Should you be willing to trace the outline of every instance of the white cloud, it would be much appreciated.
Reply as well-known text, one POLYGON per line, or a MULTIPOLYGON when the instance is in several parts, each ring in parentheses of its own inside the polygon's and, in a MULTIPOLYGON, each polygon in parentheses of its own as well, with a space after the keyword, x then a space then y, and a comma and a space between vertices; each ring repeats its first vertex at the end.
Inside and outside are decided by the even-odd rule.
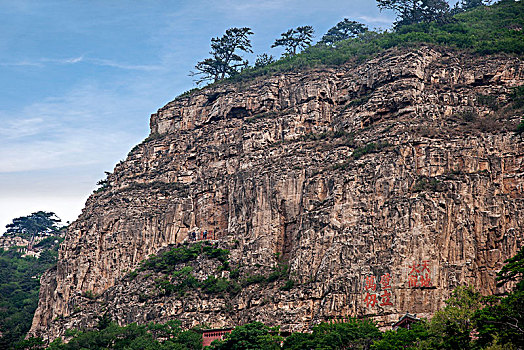
POLYGON ((114 162, 137 141, 136 127, 133 134, 133 123, 129 120, 139 107, 140 99, 126 98, 125 93, 105 90, 93 85, 86 84, 61 97, 49 98, 25 107, 16 112, 0 112, 0 136, 9 142, 0 143, 0 173, 27 171, 38 169, 47 169, 98 163, 108 161, 114 162), (21 118, 12 118, 18 114, 21 118))
POLYGON ((84 61, 97 65, 104 66, 128 70, 139 70, 146 71, 161 70, 165 68, 158 65, 137 65, 121 63, 105 59, 89 58, 84 61))
POLYGON ((85 59, 84 58, 83 56, 78 56, 80 57, 65 58, 61 59, 49 58, 42 58, 41 61, 44 62, 48 62, 60 64, 73 64, 81 62, 85 59))
POLYGON ((5 140, 6 139, 14 139, 33 135, 38 134, 44 127, 44 120, 40 117, 27 118, 18 120, 14 120, 0 117, 0 119, 5 119, 4 125, 0 126, 0 137, 5 140))
POLYGON ((29 66, 38 67, 42 67, 45 65, 40 62, 36 62, 28 61, 23 60, 25 61, 11 62, 0 62, 0 66, 9 67, 24 67, 29 66))
POLYGON ((243 12, 247 12, 252 13, 251 11, 261 11, 270 10, 285 9, 289 9, 289 5, 295 0, 260 0, 256 1, 236 0, 228 0, 221 2, 221 7, 226 9, 229 11, 243 12))
POLYGON ((369 23, 384 24, 388 24, 388 25, 393 23, 394 19, 389 18, 385 16, 367 16, 363 15, 365 16, 359 16, 358 18, 369 23))
POLYGON ((43 58, 33 61, 26 60, 15 62, 0 62, 0 66, 10 67, 21 66, 45 67, 47 64, 68 65, 80 63, 111 67, 119 69, 128 70, 150 71, 166 69, 161 65, 141 65, 132 64, 101 58, 93 58, 81 56, 76 57, 66 58, 43 58))

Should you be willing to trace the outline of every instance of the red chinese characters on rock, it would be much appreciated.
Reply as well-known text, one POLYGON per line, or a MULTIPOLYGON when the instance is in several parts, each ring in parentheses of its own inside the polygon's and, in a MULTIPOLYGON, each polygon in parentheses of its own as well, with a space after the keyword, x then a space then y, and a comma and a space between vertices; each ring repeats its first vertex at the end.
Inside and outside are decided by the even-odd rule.
POLYGON ((365 293, 364 302, 366 305, 366 307, 374 307, 377 303, 377 295, 375 294, 376 290, 376 281, 375 276, 371 275, 372 276, 366 276, 365 278, 364 285, 364 289, 365 293))
POLYGON ((382 292, 381 297, 381 301, 380 306, 391 306, 393 305, 391 301, 391 289, 392 291, 391 282, 391 277, 389 273, 387 273, 381 276, 381 278, 380 283, 382 292))
POLYGON ((377 286, 377 279, 374 275, 366 276, 364 279, 364 296, 363 301, 366 308, 372 308, 376 306, 393 306, 391 299, 392 294, 391 277, 389 273, 381 275, 377 286))
POLYGON ((375 292, 376 290, 376 281, 375 276, 366 276, 365 280, 365 284, 364 289, 367 291, 371 291, 375 292))
POLYGON ((410 270, 408 274, 408 284, 409 288, 415 288, 430 287, 432 286, 431 279, 431 275, 429 263, 429 260, 423 260, 419 263, 413 262, 409 267, 410 270))

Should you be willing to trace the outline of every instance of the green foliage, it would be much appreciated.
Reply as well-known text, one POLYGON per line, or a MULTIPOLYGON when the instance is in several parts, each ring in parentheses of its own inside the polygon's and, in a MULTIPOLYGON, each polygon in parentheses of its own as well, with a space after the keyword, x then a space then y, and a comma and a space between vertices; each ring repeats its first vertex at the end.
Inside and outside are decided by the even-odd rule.
POLYGON ((62 221, 52 212, 38 211, 26 216, 13 219, 11 224, 6 225, 7 230, 6 234, 29 238, 37 235, 52 234, 56 233, 60 230, 58 224, 62 221))
POLYGON ((365 155, 370 153, 374 153, 378 152, 384 148, 385 148, 391 145, 390 144, 386 142, 382 143, 378 143, 371 143, 364 145, 366 146, 356 148, 353 152, 352 156, 354 159, 358 159, 365 155))
POLYGON ((478 346, 497 345, 512 346, 516 348, 524 348, 524 248, 523 246, 515 256, 507 260, 505 265, 498 274, 499 287, 508 283, 513 283, 514 287, 512 291, 502 298, 489 298, 486 307, 476 312, 475 316, 479 340, 477 342, 478 346))
POLYGON ((239 268, 236 268, 230 271, 230 275, 229 277, 234 280, 238 279, 240 275, 240 271, 239 268))
POLYGON ((156 280, 156 284, 158 288, 162 291, 164 295, 170 295, 175 292, 177 292, 179 296, 183 296, 187 291, 199 288, 201 285, 199 281, 191 274, 193 270, 191 266, 186 266, 181 269, 174 271, 171 276, 172 277, 167 276, 156 280))
POLYGON ((98 322, 96 328, 99 330, 103 330, 111 326, 112 320, 112 319, 109 313, 107 312, 106 311, 103 315, 98 317, 98 322))
POLYGON ((288 278, 289 276, 290 271, 289 266, 286 262, 279 262, 276 267, 274 267, 272 272, 271 272, 267 278, 267 282, 272 282, 288 278))
POLYGON ((208 349, 213 350, 280 350, 280 342, 284 339, 278 335, 278 327, 271 328, 260 322, 254 322, 245 325, 236 327, 231 333, 226 335, 223 341, 215 340, 208 349))
POLYGON ((244 27, 242 28, 229 28, 221 38, 211 38, 211 49, 210 53, 212 57, 199 62, 195 65, 196 73, 191 73, 191 75, 201 77, 197 80, 197 84, 206 81, 211 81, 216 82, 225 78, 236 74, 242 69, 247 67, 247 61, 243 61, 242 57, 236 51, 252 52, 250 39, 247 37, 253 34, 250 28, 244 27))
MULTIPOLYGON (((163 273, 164 276, 155 280, 157 288, 161 291, 163 295, 169 295, 176 293, 180 296, 191 290, 202 289, 203 292, 209 294, 218 294, 226 292, 235 295, 240 291, 240 287, 237 282, 228 280, 224 278, 217 278, 213 276, 209 276, 205 281, 199 281, 192 273, 193 269, 190 265, 179 268, 180 265, 195 260, 198 256, 202 255, 210 259, 215 259, 221 262, 220 271, 229 269, 229 251, 207 244, 198 243, 174 248, 155 256, 152 256, 141 265, 140 270, 150 270, 163 273)), ((127 277, 131 279, 136 277, 137 272, 130 272, 127 277)))
POLYGON ((228 260, 229 256, 229 252, 228 250, 216 248, 212 246, 207 245, 203 245, 203 253, 209 258, 216 259, 222 263, 226 263, 228 260))
POLYGON ((193 88, 184 92, 178 96, 176 97, 178 98, 190 96, 192 94, 198 91, 200 91, 200 88, 194 87, 196 88, 193 88))
POLYGON ((131 280, 135 279, 138 275, 138 272, 135 270, 132 271, 127 274, 127 278, 130 280, 131 280))
POLYGON ((94 190, 94 193, 98 193, 106 191, 108 188, 109 190, 110 184, 108 178, 108 177, 112 173, 105 171, 106 178, 99 180, 96 184, 97 186, 101 186, 94 190))
POLYGON ((287 56, 293 56, 297 54, 297 50, 303 49, 311 45, 314 32, 313 27, 308 25, 309 26, 301 26, 294 29, 290 29, 286 32, 281 34, 280 38, 275 40, 274 44, 271 46, 272 48, 282 46, 285 48, 287 56))
POLYGON ((202 289, 205 293, 210 294, 218 294, 226 292, 228 290, 230 282, 227 279, 223 278, 217 278, 213 276, 208 276, 208 278, 201 283, 202 289))
POLYGON ((310 349, 328 350, 333 349, 368 349, 372 342, 380 338, 381 333, 373 321, 366 319, 361 319, 349 318, 343 322, 333 323, 322 323, 314 327, 312 333, 295 333, 284 340, 283 349, 295 350, 310 349))
POLYGON ((93 300, 97 298, 97 295, 91 291, 89 290, 88 290, 83 293, 83 296, 89 299, 93 300))
POLYGON ((386 331, 382 336, 380 340, 375 341, 371 348, 377 350, 402 349, 414 349, 419 347, 429 336, 427 324, 424 322, 417 322, 419 323, 412 324, 410 329, 400 328, 394 330, 386 331))
POLYGON ((520 134, 524 132, 524 119, 522 119, 520 123, 517 126, 515 130, 516 133, 520 134))
POLYGON ((293 280, 289 279, 288 279, 284 285, 279 288, 284 291, 288 291, 292 289, 294 286, 295 282, 293 280))
POLYGON ((444 23, 450 21, 451 15, 450 9, 448 3, 444 0, 377 0, 378 6, 380 10, 387 9, 397 12, 397 20, 395 23, 395 27, 399 27, 412 24, 425 22, 427 23, 435 21, 437 22, 444 23))
POLYGON ((455 9, 454 7, 455 12, 458 12, 470 10, 477 7, 485 5, 483 0, 462 0, 458 2, 457 3, 455 9))
POLYGON ((225 264, 229 256, 229 251, 224 249, 216 248, 214 246, 198 243, 197 244, 187 245, 173 248, 159 255, 150 256, 150 258, 142 263, 140 270, 151 270, 157 272, 171 273, 176 270, 178 264, 185 263, 195 260, 198 256, 202 254, 210 258, 216 259, 225 264))
POLYGON ((440 189, 440 181, 435 178, 429 178, 424 176, 420 176, 417 180, 413 187, 412 191, 415 192, 424 192, 422 191, 438 192, 440 189))
POLYGON ((517 254, 513 257, 505 261, 506 265, 501 269, 497 276, 498 286, 502 286, 509 282, 516 282, 515 290, 524 291, 524 247, 522 247, 517 254))
POLYGON ((266 112, 268 113, 263 113, 255 115, 252 117, 246 118, 245 121, 247 123, 252 123, 260 119, 269 118, 274 117, 276 114, 276 112, 266 112))
POLYGON ((524 84, 523 86, 515 87, 512 91, 510 95, 510 96, 512 103, 513 108, 518 109, 524 107, 524 84))
POLYGON ((142 325, 132 324, 122 327, 110 322, 103 328, 96 330, 75 332, 72 338, 65 344, 60 337, 51 343, 48 349, 53 350, 101 349, 117 349, 140 350, 138 349, 152 350, 156 349, 163 350, 171 349, 182 350, 200 350, 202 347, 201 335, 191 330, 186 331, 182 331, 180 327, 180 322, 176 321, 169 321, 164 324, 157 324, 151 323, 147 325, 142 325))
POLYGON ((460 286, 453 291, 450 298, 446 301, 446 305, 442 310, 438 311, 430 321, 428 330, 430 338, 426 341, 430 348, 449 349, 468 349, 471 345, 471 334, 474 329, 475 325, 473 318, 475 312, 483 307, 483 300, 480 294, 470 286, 460 286))
POLYGON ((262 54, 257 56, 255 63, 255 68, 261 68, 266 66, 270 64, 275 62, 275 60, 273 56, 266 53, 264 53, 262 54))
MULTIPOLYGON (((0 349, 23 348, 24 346, 27 348, 38 343, 38 341, 34 339, 30 341, 23 341, 24 338, 31 325, 33 315, 38 303, 38 296, 40 284, 39 281, 41 274, 55 264, 56 260, 58 244, 49 245, 47 249, 42 251, 39 258, 29 257, 22 257, 21 253, 14 250, 5 251, 0 248, 0 331, 3 335, 0 339, 0 349)), ((54 242, 59 237, 49 237, 54 242)), ((49 240, 44 243, 47 247, 49 240)))
POLYGON ((64 238, 59 236, 50 236, 43 239, 33 246, 37 248, 44 250, 51 249, 57 250, 59 245, 59 244, 63 242, 64 238))
POLYGON ((381 32, 369 31, 361 34, 356 38, 351 38, 337 43, 335 48, 323 44, 319 44, 308 47, 300 53, 286 56, 274 63, 263 67, 246 69, 230 79, 234 81, 250 80, 257 76, 268 75, 293 70, 300 70, 322 65, 330 66, 343 64, 349 60, 360 60, 368 58, 392 47, 411 46, 423 43, 440 45, 454 48, 467 49, 478 54, 503 53, 524 54, 524 31, 517 29, 524 27, 524 2, 504 0, 490 6, 480 6, 468 11, 453 15, 453 20, 445 23, 441 22, 419 23, 402 26, 391 32, 381 32))
POLYGON ((366 32, 369 29, 363 24, 355 21, 351 21, 344 17, 344 20, 338 23, 333 27, 329 29, 327 33, 324 35, 320 41, 320 43, 330 46, 336 46, 336 43, 345 40, 356 37, 361 34, 366 32))
POLYGON ((370 98, 370 96, 368 95, 366 95, 359 98, 353 100, 349 103, 348 107, 353 107, 360 106, 368 102, 370 98))
POLYGON ((498 110, 499 106, 499 104, 496 96, 492 95, 489 95, 477 94, 477 102, 481 105, 486 106, 492 109, 493 110, 498 110))
POLYGON ((242 286, 248 286, 252 284, 254 284, 263 283, 267 281, 266 277, 263 275, 259 274, 256 274, 252 275, 248 275, 242 282, 242 286))
POLYGON ((45 344, 42 338, 31 337, 30 338, 22 340, 13 345, 12 348, 17 349, 43 349, 45 344))

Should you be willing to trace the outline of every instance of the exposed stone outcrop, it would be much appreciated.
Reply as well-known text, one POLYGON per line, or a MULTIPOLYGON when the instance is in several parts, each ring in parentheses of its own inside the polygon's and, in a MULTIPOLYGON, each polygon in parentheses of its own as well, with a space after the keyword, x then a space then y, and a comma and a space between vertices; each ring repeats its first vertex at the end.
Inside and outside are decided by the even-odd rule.
MULTIPOLYGON (((172 101, 151 117, 151 135, 116 166, 105 189, 91 195, 79 219, 72 224, 61 247, 58 266, 42 276, 40 301, 30 333, 54 339, 68 327, 93 326, 104 309, 121 323, 180 318, 187 327, 201 322, 218 327, 256 320, 281 325, 284 330, 300 330, 322 320, 342 315, 373 316, 386 325, 407 311, 428 317, 440 307, 452 289, 461 284, 471 284, 487 293, 499 293, 494 277, 504 260, 513 255, 523 243, 524 203, 524 142, 512 131, 520 119, 519 111, 511 108, 510 88, 524 84, 524 68, 520 58, 503 56, 477 56, 443 49, 424 47, 415 50, 391 51, 365 63, 348 63, 339 67, 284 73, 247 82, 220 84, 172 101), (231 262, 246 272, 267 271, 277 263, 276 253, 289 263, 295 286, 288 291, 279 290, 281 283, 250 285, 233 297, 208 296, 197 291, 183 298, 154 296, 151 278, 142 273, 133 281, 124 277, 146 257, 171 244, 183 242, 193 227, 214 232, 221 246, 231 250, 231 262), (94 300, 83 297, 87 291, 100 296, 94 300)), ((193 263, 201 278, 217 273, 214 263, 200 259, 193 263)))

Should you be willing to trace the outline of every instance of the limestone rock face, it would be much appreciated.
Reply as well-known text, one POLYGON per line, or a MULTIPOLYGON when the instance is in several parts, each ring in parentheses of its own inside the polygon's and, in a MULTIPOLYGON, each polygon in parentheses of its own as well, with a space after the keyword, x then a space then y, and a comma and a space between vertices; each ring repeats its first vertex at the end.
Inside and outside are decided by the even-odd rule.
MULTIPOLYGON (((30 333, 53 340, 69 327, 89 327, 96 324, 96 317, 106 311, 120 323, 181 319, 186 327, 206 322, 213 327, 229 326, 257 320, 295 332, 336 316, 372 316, 386 326, 408 311, 423 317, 432 316, 457 285, 470 284, 486 293, 501 293, 494 280, 505 259, 515 254, 524 241, 524 142, 514 130, 523 112, 512 107, 511 90, 524 83, 524 66, 519 58, 504 56, 478 56, 437 48, 423 47, 419 49, 389 51, 364 63, 349 62, 339 67, 284 73, 247 82, 220 84, 174 100, 150 117, 151 135, 115 167, 106 188, 91 195, 79 219, 72 224, 59 253, 59 264, 42 277, 40 300, 30 333), (124 277, 144 259, 170 245, 183 242, 194 227, 211 232, 218 245, 231 251, 231 263, 247 274, 271 270, 278 258, 289 264, 294 286, 289 290, 281 290, 282 283, 248 285, 235 296, 207 295, 196 290, 183 297, 154 295, 153 277, 141 274, 132 281, 124 277)), ((201 279, 216 273, 216 263, 199 259, 192 266, 201 279)))

